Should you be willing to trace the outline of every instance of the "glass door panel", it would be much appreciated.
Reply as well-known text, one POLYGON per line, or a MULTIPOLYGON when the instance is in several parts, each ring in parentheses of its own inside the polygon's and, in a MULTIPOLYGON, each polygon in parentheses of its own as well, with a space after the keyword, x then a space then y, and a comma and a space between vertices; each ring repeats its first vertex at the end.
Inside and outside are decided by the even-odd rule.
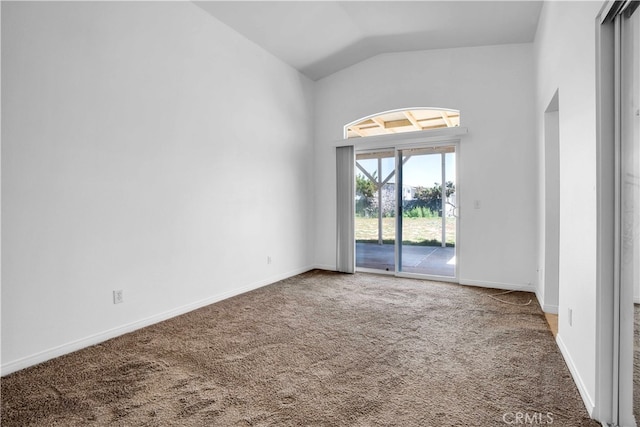
POLYGON ((371 269, 395 272, 395 197, 396 189, 395 160, 395 152, 392 148, 373 152, 362 152, 356 154, 355 234, 356 242, 356 267, 360 269, 371 269))
POLYGON ((456 177, 455 146, 445 146, 398 150, 398 186, 397 190, 398 206, 398 236, 399 246, 397 263, 399 272, 454 278, 456 274, 456 177))

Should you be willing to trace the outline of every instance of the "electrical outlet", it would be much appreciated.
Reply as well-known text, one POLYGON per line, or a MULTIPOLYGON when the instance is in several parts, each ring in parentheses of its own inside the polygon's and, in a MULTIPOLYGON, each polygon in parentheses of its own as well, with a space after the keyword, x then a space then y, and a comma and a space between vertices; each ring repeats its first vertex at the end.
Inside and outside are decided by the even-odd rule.
POLYGON ((113 293, 113 303, 116 304, 123 303, 124 301, 123 290, 114 290, 113 293))
POLYGON ((271 256, 267 256, 267 264, 271 264, 272 263, 272 259, 271 256))
POLYGON ((480 200, 474 200, 473 203, 474 209, 480 209, 481 205, 480 200))
POLYGON ((572 310, 570 307, 568 310, 568 322, 569 326, 572 326, 572 310))

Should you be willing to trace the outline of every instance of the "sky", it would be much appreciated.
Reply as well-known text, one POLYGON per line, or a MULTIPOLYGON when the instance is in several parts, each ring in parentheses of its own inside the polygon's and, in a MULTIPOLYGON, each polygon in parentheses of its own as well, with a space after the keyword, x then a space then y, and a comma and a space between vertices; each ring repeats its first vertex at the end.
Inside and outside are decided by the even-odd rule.
MULTIPOLYGON (((411 157, 405 164, 403 170, 403 180, 405 185, 429 187, 441 182, 441 154, 437 154, 419 155, 411 157)), ((456 167, 454 153, 447 153, 445 159, 446 180, 455 182, 456 167)), ((394 168, 395 158, 386 158, 382 160, 382 178, 385 179, 394 168)), ((377 169, 377 159, 366 159, 362 160, 358 160, 358 163, 371 173, 377 169)), ((396 175, 389 182, 396 183, 396 175)), ((362 173, 358 168, 355 173, 362 173)))

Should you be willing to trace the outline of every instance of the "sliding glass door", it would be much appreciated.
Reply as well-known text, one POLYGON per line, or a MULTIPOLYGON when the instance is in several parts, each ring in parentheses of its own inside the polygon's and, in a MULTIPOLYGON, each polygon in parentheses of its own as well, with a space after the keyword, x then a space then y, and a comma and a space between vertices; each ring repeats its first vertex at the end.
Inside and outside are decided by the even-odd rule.
POLYGON ((395 191, 396 182, 395 169, 395 151, 390 149, 370 152, 363 152, 356 154, 355 236, 356 242, 356 267, 393 272, 395 271, 395 191))
POLYGON ((427 276, 451 280, 456 278, 456 239, 457 229, 456 156, 454 144, 397 149, 392 148, 374 151, 363 151, 356 154, 356 183, 355 210, 356 266, 360 271, 373 270, 409 276, 414 275, 427 276))
POLYGON ((455 147, 451 146, 398 150, 400 168, 398 190, 398 229, 399 233, 398 272, 436 276, 455 277, 456 215, 457 215, 456 200, 455 147))

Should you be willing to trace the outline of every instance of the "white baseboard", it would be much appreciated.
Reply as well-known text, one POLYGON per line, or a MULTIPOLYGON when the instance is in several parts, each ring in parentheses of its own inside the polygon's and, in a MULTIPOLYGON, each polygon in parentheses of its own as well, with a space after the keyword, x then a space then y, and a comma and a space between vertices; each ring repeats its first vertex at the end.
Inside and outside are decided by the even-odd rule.
POLYGON ((535 286, 531 284, 517 284, 497 282, 484 281, 464 279, 460 279, 459 282, 462 285, 468 285, 480 287, 500 289, 503 290, 511 290, 518 291, 535 292, 535 286))
POLYGON ((316 267, 310 266, 297 269, 270 277, 241 287, 222 292, 207 298, 188 304, 133 322, 57 346, 47 350, 0 365, 0 375, 4 376, 17 371, 46 361, 105 341, 142 328, 189 312, 234 296, 239 295, 311 270, 316 267))
POLYGON ((595 406, 594 402, 587 390, 582 379, 575 366, 575 364, 559 333, 556 338, 557 344, 574 380, 584 404, 590 417, 592 417, 594 412, 595 406))
POLYGON ((540 306, 545 313, 555 314, 557 315, 559 311, 559 309, 558 305, 546 304, 544 300, 540 295, 538 291, 536 291, 535 294, 540 306))
POLYGON ((316 264, 312 267, 315 269, 330 271, 337 271, 337 269, 335 265, 316 264))

